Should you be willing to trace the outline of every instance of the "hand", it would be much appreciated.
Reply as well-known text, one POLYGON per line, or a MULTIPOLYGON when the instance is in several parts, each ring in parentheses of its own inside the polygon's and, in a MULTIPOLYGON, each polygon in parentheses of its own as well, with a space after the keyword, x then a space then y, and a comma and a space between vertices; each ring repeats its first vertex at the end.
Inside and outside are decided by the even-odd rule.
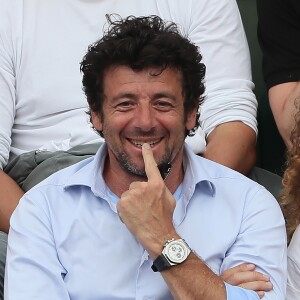
POLYGON ((172 237, 178 237, 173 226, 173 214, 175 206, 175 201, 171 193, 166 186, 164 181, 161 176, 149 144, 145 143, 142 147, 142 153, 145 165, 145 170, 148 180, 147 182, 132 182, 127 191, 122 194, 117 207, 120 218, 130 231, 135 236, 148 252, 151 258, 156 258, 160 253, 165 242, 172 237))
POLYGON ((266 291, 270 291, 273 287, 268 276, 256 271, 255 270, 256 265, 252 264, 242 264, 235 267, 229 269, 225 271, 221 274, 221 278, 226 282, 232 285, 255 291, 261 299, 263 297, 266 291))

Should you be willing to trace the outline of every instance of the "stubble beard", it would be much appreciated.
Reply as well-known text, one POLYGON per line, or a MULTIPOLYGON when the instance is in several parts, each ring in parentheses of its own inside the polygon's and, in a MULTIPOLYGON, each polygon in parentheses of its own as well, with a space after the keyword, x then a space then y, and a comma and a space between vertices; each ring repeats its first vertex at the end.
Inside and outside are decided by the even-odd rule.
MULTIPOLYGON (((147 176, 144 168, 143 169, 139 168, 136 164, 134 164, 127 154, 124 152, 117 151, 116 154, 114 151, 114 154, 118 162, 123 169, 133 175, 140 177, 147 180, 147 176)), ((163 156, 157 163, 158 168, 160 169, 160 167, 171 162, 171 154, 172 156, 170 149, 166 149, 166 150, 163 156)))

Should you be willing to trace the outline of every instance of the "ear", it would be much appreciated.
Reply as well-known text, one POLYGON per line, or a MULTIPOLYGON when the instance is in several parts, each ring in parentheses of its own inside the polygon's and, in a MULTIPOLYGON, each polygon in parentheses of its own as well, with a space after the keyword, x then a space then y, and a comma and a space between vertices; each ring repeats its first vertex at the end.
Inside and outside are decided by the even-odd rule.
POLYGON ((102 131, 103 128, 102 121, 99 114, 93 111, 91 111, 91 118, 93 126, 97 131, 102 131))
POLYGON ((198 108, 194 108, 194 109, 190 111, 187 115, 186 123, 185 123, 187 131, 188 130, 190 130, 194 128, 196 124, 196 121, 198 108))

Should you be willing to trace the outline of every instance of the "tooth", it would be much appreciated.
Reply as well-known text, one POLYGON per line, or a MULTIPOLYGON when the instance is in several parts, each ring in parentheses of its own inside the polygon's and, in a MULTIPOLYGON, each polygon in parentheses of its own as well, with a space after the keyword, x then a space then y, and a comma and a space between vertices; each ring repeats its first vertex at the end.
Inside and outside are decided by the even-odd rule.
MULTIPOLYGON (((145 143, 144 142, 136 141, 137 140, 132 140, 132 144, 133 143, 139 147, 143 147, 141 146, 145 143)), ((159 141, 157 140, 153 141, 147 143, 152 147, 159 141)))

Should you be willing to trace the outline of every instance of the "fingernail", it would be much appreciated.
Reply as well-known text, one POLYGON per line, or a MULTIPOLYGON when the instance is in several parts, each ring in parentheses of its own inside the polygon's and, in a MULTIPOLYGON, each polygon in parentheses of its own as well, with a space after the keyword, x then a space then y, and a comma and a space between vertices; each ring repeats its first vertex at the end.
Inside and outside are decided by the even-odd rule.
POLYGON ((272 288, 273 286, 271 282, 268 282, 266 283, 267 287, 272 288))
POLYGON ((143 146, 145 149, 150 149, 151 148, 149 144, 148 143, 144 143, 143 146))
POLYGON ((248 269, 252 269, 256 267, 254 264, 247 264, 248 269))
POLYGON ((261 297, 262 299, 265 293, 262 291, 258 291, 257 293, 261 300, 261 297))

